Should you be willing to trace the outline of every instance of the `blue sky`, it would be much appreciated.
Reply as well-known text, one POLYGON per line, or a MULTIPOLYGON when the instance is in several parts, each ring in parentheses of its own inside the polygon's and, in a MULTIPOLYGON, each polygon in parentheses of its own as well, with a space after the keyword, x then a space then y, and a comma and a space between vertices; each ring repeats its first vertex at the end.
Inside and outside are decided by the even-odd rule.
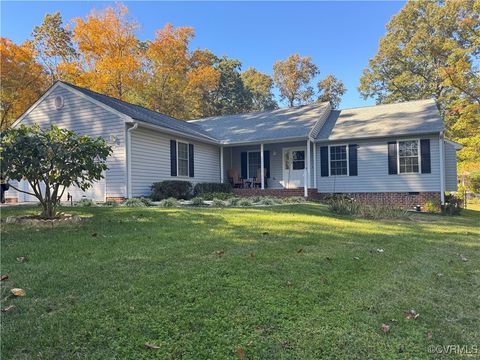
MULTIPOLYGON (((195 28, 196 35, 191 48, 208 48, 216 54, 241 59, 244 70, 251 66, 271 75, 273 62, 283 59, 294 53, 311 56, 320 69, 320 78, 332 73, 344 82, 348 90, 342 101, 341 108, 372 105, 372 100, 363 100, 356 89, 362 72, 371 57, 376 53, 379 41, 385 32, 385 26, 389 19, 403 7, 404 2, 259 2, 159 2, 123 1, 130 11, 130 15, 142 25, 138 35, 141 40, 154 38, 155 29, 162 28, 167 21, 176 26, 191 26, 195 28)), ((33 26, 41 23, 45 14, 60 11, 66 23, 76 16, 85 17, 92 8, 101 9, 114 2, 74 2, 70 1, 58 2, 23 2, 1 1, 1 35, 19 43, 29 38, 33 26)))

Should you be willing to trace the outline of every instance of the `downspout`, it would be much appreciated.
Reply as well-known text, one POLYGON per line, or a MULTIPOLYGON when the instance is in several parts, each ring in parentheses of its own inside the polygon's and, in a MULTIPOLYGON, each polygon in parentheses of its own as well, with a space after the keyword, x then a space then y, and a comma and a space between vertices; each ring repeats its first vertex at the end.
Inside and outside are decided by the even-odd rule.
POLYGON ((127 131, 127 198, 131 198, 132 196, 132 190, 131 171, 131 132, 136 129, 137 129, 139 123, 135 122, 132 127, 128 128, 127 131))
POLYGON ((445 165, 444 144, 444 131, 441 131, 439 137, 440 162, 440 187, 441 205, 443 206, 445 203, 445 165))

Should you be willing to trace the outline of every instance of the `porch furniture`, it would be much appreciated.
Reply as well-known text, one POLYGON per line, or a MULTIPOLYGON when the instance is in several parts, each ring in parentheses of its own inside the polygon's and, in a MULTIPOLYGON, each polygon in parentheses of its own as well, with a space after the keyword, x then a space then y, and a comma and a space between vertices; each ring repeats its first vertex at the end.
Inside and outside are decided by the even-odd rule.
POLYGON ((252 188, 252 185, 253 183, 252 179, 243 179, 243 188, 252 188))
POLYGON ((239 188, 243 187, 243 183, 236 169, 235 169, 232 168, 227 171, 228 180, 234 189, 235 188, 239 188))
MULTIPOLYGON (((258 167, 256 176, 253 180, 253 187, 261 187, 261 168, 259 168, 258 167)), ((267 187, 267 170, 268 169, 264 168, 264 186, 267 187)))

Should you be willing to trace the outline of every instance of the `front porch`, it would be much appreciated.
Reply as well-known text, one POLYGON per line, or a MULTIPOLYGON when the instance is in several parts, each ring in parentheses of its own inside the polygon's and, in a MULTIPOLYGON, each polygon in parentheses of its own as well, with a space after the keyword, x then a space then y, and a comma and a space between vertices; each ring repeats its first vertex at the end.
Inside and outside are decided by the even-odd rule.
POLYGON ((300 141, 249 144, 230 146, 225 145, 220 148, 221 182, 230 182, 239 196, 256 196, 267 195, 283 197, 290 196, 308 196, 316 190, 316 179, 315 175, 317 166, 315 144, 308 140, 300 141))
MULTIPOLYGON (((264 196, 269 196, 281 198, 294 197, 305 197, 304 188, 289 189, 285 188, 280 188, 272 189, 268 188, 264 189, 256 188, 234 188, 234 194, 241 197, 264 196)), ((311 200, 319 200, 319 194, 316 188, 308 188, 306 197, 311 200)))

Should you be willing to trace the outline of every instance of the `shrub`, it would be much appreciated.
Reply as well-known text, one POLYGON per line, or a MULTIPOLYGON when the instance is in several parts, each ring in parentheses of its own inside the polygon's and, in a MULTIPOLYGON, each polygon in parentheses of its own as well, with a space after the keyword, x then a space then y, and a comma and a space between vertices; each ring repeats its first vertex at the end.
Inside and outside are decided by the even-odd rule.
POLYGON ((195 197, 196 196, 204 196, 204 194, 211 193, 231 193, 232 191, 232 186, 228 183, 200 183, 196 184, 193 191, 195 197))
POLYGON ((191 205, 194 206, 201 206, 205 205, 204 200, 202 197, 196 197, 192 199, 192 201, 191 205))
POLYGON ((111 200, 109 200, 105 201, 102 205, 102 206, 109 207, 115 207, 119 206, 119 203, 115 201, 111 200))
POLYGON ((162 207, 170 208, 173 207, 178 207, 179 205, 179 204, 176 198, 171 197, 166 199, 165 199, 160 202, 159 206, 162 207))
POLYGON ((282 200, 278 198, 268 197, 263 197, 258 203, 261 205, 272 206, 270 205, 282 204, 283 202, 282 200))
POLYGON ((82 198, 82 199, 76 202, 75 205, 75 206, 84 207, 91 207, 96 205, 96 203, 91 199, 86 198, 82 198))
POLYGON ((355 215, 358 211, 358 204, 352 199, 345 196, 331 196, 327 201, 331 212, 341 215, 355 215))
POLYGON ((398 218, 407 217, 408 211, 406 210, 386 205, 372 204, 364 204, 356 202, 355 199, 349 198, 348 196, 336 195, 329 198, 328 205, 329 203, 329 209, 333 212, 340 215, 352 215, 367 219, 381 219, 398 218))
POLYGON ((253 205, 252 201, 251 200, 251 199, 246 198, 242 198, 238 201, 237 205, 241 207, 248 207, 253 205))
POLYGON ((443 207, 443 213, 446 215, 458 215, 461 213, 462 209, 462 204, 463 202, 461 198, 456 196, 452 194, 446 194, 445 199, 445 204, 443 207))
POLYGON ((206 193, 202 194, 203 199, 206 200, 212 200, 216 198, 218 199, 225 200, 232 198, 235 195, 232 193, 215 192, 211 193, 206 193))
POLYGON ((168 180, 152 184, 152 194, 151 198, 155 201, 166 199, 171 197, 177 199, 190 199, 192 195, 192 185, 189 181, 173 180, 168 180))
POLYGON ((287 203, 305 203, 307 201, 305 197, 299 196, 294 196, 292 197, 288 197, 284 199, 284 202, 287 203))
POLYGON ((422 209, 426 212, 432 213, 436 213, 440 211, 440 204, 431 200, 427 200, 424 205, 422 209))
POLYGON ((233 197, 229 199, 229 204, 232 206, 237 206, 240 201, 241 200, 243 199, 239 197, 233 197))
POLYGON ((145 206, 149 207, 147 206, 153 206, 153 203, 151 199, 150 198, 142 197, 140 199, 145 205, 145 206))
POLYGON ((139 198, 129 198, 131 199, 127 199, 123 204, 124 206, 129 207, 146 207, 147 205, 139 198))
POLYGON ((218 199, 216 198, 212 200, 211 206, 214 207, 225 207, 226 205, 224 201, 220 199, 218 199))

